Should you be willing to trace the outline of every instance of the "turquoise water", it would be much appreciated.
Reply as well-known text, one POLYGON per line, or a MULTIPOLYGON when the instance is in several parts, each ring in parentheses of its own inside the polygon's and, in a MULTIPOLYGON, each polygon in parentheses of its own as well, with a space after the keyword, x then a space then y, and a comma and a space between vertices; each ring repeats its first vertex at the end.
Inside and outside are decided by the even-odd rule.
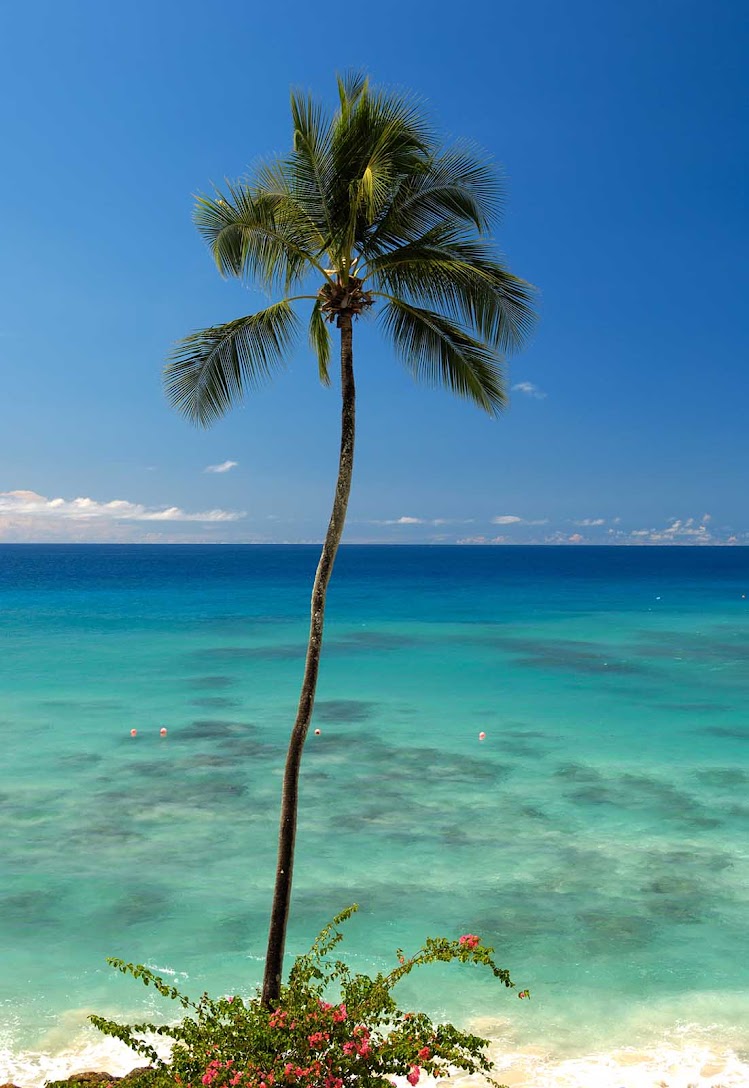
MULTIPOLYGON (((480 933, 533 999, 525 1003, 466 969, 432 970, 407 984, 401 998, 488 1030, 499 1052, 544 1053, 543 1077, 563 1063, 624 1048, 708 1048, 709 1059, 749 1061, 749 956, 745 947, 749 892, 749 548, 349 548, 340 554, 330 595, 327 636, 314 725, 305 756, 289 952, 300 952, 332 914, 355 900, 362 911, 349 925, 347 953, 355 967, 381 967, 431 934, 480 933)), ((84 1028, 86 1011, 130 1015, 171 1009, 105 967, 113 954, 174 972, 189 992, 250 992, 260 977, 274 866, 280 774, 303 661, 309 587, 318 551, 303 547, 0 546, 0 590, 3 612, 0 800, 0 1070, 25 1088, 94 1045, 84 1028)))

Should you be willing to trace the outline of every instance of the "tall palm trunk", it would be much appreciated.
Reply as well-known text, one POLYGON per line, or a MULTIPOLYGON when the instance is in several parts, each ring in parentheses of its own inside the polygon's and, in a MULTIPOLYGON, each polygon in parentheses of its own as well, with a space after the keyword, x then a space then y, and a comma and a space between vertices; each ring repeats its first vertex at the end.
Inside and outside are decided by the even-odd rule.
POLYGON ((332 511, 313 585, 311 600, 311 618, 306 660, 296 719, 291 733, 284 773, 280 821, 277 867, 261 1001, 268 1007, 277 1007, 280 992, 287 922, 290 904, 297 819, 299 773, 303 748, 312 716, 322 647, 326 593, 344 526, 352 478, 355 437, 355 385, 353 368, 352 315, 342 312, 338 317, 341 339, 341 382, 342 404, 339 470, 332 511))

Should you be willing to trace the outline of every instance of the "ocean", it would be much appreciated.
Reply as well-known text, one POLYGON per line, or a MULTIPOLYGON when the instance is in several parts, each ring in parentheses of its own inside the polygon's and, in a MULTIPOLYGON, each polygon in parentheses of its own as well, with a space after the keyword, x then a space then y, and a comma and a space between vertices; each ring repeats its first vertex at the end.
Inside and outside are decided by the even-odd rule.
MULTIPOLYGON (((620 1088, 748 1085, 749 1070, 749 548, 426 547, 347 546, 339 552, 331 589, 314 727, 305 751, 289 954, 300 953, 335 912, 357 901, 342 950, 356 969, 387 967, 399 946, 413 952, 428 935, 479 934, 532 998, 526 1002, 468 966, 428 968, 402 985, 401 1002, 474 1028, 489 1036, 500 1080, 516 1085, 620 1088)), ((169 1003, 105 965, 107 955, 149 964, 192 994, 251 993, 260 980, 274 869, 281 772, 303 664, 310 587, 319 549, 309 546, 17 546, 0 546, 2 625, 0 739, 0 1079, 33 1088, 54 1076, 89 1067, 121 1072, 138 1061, 85 1026, 88 1012, 124 1018, 175 1015, 169 1003)))

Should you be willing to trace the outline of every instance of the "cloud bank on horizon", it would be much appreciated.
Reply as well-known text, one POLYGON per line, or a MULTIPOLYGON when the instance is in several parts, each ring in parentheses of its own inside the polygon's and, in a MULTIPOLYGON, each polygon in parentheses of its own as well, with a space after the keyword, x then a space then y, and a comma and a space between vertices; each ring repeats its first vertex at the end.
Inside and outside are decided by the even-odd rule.
MULTIPOLYGON (((323 530, 304 522, 268 516, 264 519, 273 523, 272 534, 254 531, 244 511, 217 509, 190 512, 176 505, 153 506, 122 499, 99 501, 90 497, 50 498, 31 490, 0 491, 0 542, 13 543, 55 542, 66 543, 319 543, 323 530)), ((470 518, 454 518, 405 514, 388 518, 350 521, 345 539, 353 543, 387 543, 487 545, 749 545, 749 531, 736 531, 730 526, 714 526, 711 514, 668 519, 665 524, 646 527, 624 525, 620 517, 591 516, 553 520, 547 517, 527 517, 512 513, 470 518)))
POLYGON ((204 526, 237 521, 244 517, 244 513, 219 509, 196 512, 188 512, 177 506, 148 507, 143 504, 120 499, 101 502, 89 497, 77 497, 73 499, 50 498, 30 490, 0 491, 0 541, 29 542, 54 539, 82 542, 120 539, 130 542, 150 539, 147 534, 123 530, 123 526, 131 526, 140 523, 200 523, 204 526))

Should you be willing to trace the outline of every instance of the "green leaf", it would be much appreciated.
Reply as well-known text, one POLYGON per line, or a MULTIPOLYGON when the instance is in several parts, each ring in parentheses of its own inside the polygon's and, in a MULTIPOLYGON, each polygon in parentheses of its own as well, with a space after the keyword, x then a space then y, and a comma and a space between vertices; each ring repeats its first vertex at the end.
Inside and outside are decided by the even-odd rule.
POLYGON ((457 144, 447 149, 436 152, 430 160, 423 162, 422 169, 401 177, 389 207, 368 243, 382 253, 383 248, 411 241, 438 225, 453 229, 467 226, 486 233, 502 208, 504 197, 502 178, 480 152, 466 144, 457 144))
POLYGON ((341 112, 343 114, 350 110, 356 103, 363 93, 367 91, 369 83, 368 76, 363 72, 355 70, 350 70, 342 75, 337 75, 337 82, 341 112))
POLYGON ((273 371, 283 364, 298 327, 297 319, 288 300, 283 300, 257 313, 231 322, 194 333, 177 343, 164 372, 165 391, 170 402, 191 420, 202 425, 208 425, 218 419, 250 389, 257 387, 270 377, 273 371))
POLYGON ((194 212, 194 220, 199 231, 207 242, 222 275, 257 281, 269 289, 280 287, 286 290, 292 283, 299 282, 315 265, 320 236, 310 228, 309 219, 302 214, 293 215, 293 202, 281 200, 279 194, 251 188, 244 181, 229 185, 226 193, 217 192, 214 198, 198 196, 194 212))
POLYGON ((497 354, 444 315, 409 304, 391 296, 382 314, 383 323, 404 363, 418 379, 434 386, 442 385, 464 398, 471 400, 490 414, 495 416, 506 406, 506 395, 500 361, 497 354))
POLYGON ((309 327, 309 339, 310 345, 317 358, 320 381, 325 387, 330 386, 331 382, 328 370, 331 352, 331 339, 328 324, 323 315, 320 301, 316 300, 311 315, 309 327))
POLYGON ((532 306, 534 291, 531 286, 510 273, 483 242, 465 238, 462 232, 436 226, 420 238, 371 261, 368 270, 375 283, 387 293, 418 305, 425 302, 448 317, 475 329, 480 339, 503 351, 520 348, 530 333, 536 318, 532 306))

